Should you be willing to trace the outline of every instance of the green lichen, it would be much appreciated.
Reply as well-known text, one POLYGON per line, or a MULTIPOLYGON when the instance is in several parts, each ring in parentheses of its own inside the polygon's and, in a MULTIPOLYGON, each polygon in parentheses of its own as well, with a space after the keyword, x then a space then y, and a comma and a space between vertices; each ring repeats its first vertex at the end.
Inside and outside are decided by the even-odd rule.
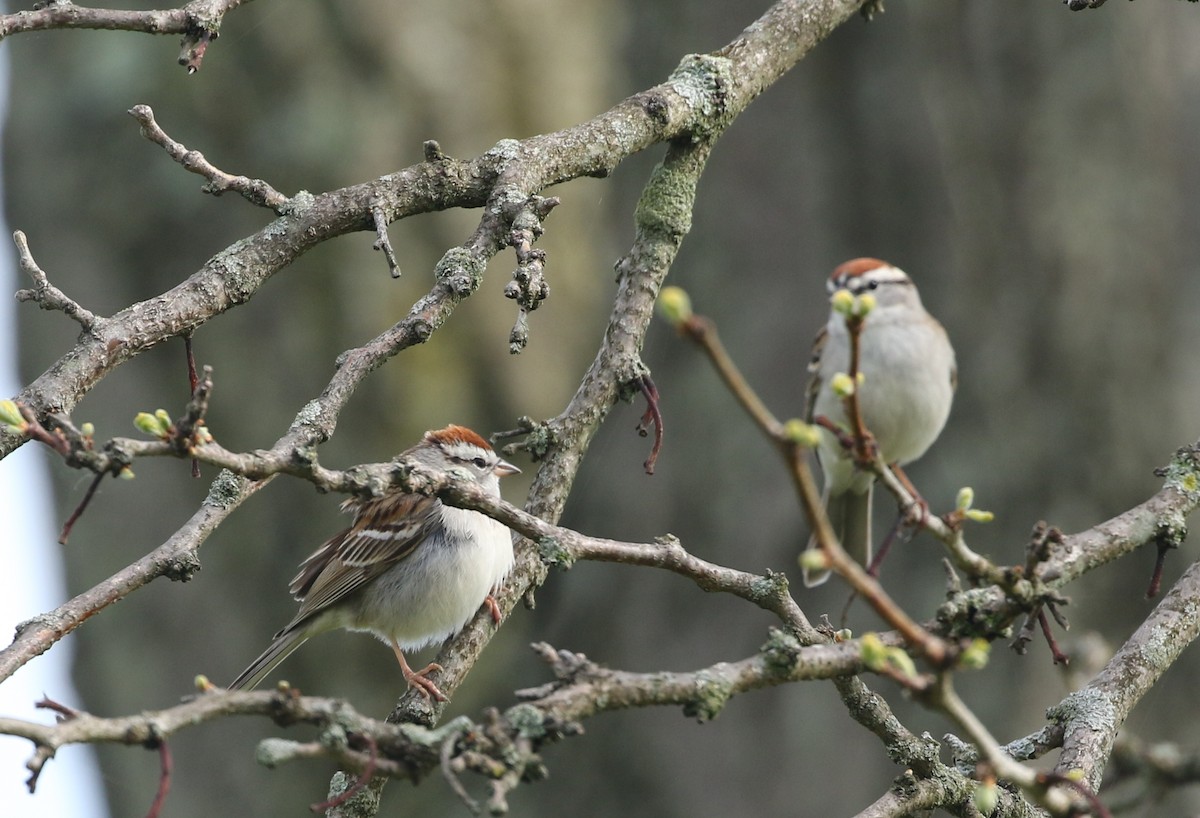
POLYGON ((1082 725, 1093 731, 1109 734, 1116 729, 1117 714, 1112 702, 1100 692, 1093 689, 1086 688, 1070 694, 1061 702, 1047 710, 1047 717, 1052 721, 1070 729, 1082 725))
POLYGON ((1200 452, 1194 447, 1186 447, 1177 451, 1175 456, 1168 465, 1159 472, 1165 478, 1164 484, 1167 488, 1172 488, 1186 495, 1191 502, 1200 502, 1200 452))
POLYGON ((297 414, 288 430, 291 431, 301 428, 311 427, 317 425, 323 413, 323 407, 319 400, 314 399, 305 404, 297 414))
POLYGON ((726 103, 728 94, 727 90, 732 84, 733 74, 731 61, 725 58, 708 55, 691 54, 684 57, 669 79, 674 90, 684 98, 693 111, 692 132, 697 140, 710 137, 724 130, 732 119, 726 103))
POLYGON ((539 461, 545 457, 558 439, 548 423, 537 423, 530 426, 523 444, 525 449, 534 461, 539 461))
POLYGON ((733 692, 732 682, 709 671, 702 671, 697 674, 694 698, 684 706, 684 714, 702 723, 715 719, 723 709, 733 692))
POLYGON ((753 596, 753 600, 757 605, 768 601, 782 599, 789 593, 789 581, 784 573, 767 570, 765 575, 754 580, 751 585, 751 592, 753 596))
POLYGON ((539 709, 530 704, 518 704, 508 709, 505 715, 510 724, 518 731, 519 735, 525 738, 538 739, 546 736, 545 718, 539 709))
POLYGON ((241 498, 247 479, 223 468, 211 485, 207 496, 204 501, 204 505, 217 508, 225 508, 238 502, 241 498))
POLYGON ((486 263, 479 255, 464 247, 449 248, 435 268, 436 279, 443 283, 457 296, 464 297, 474 292, 481 283, 486 263))
POLYGON ((560 567, 564 569, 570 568, 575 561, 574 555, 562 543, 557 537, 547 536, 539 539, 537 543, 539 558, 547 565, 560 567))
POLYGON ((695 197, 697 176, 694 169, 674 163, 661 162, 657 165, 644 189, 635 209, 635 220, 642 235, 663 237, 673 244, 678 243, 690 231, 692 224, 692 213, 695 197))
POLYGON ((773 627, 769 629, 768 639, 760 648, 767 666, 775 674, 786 677, 793 671, 798 662, 800 653, 803 646, 792 632, 773 627))
POLYGON ((280 215, 295 216, 303 213, 312 207, 315 203, 315 197, 308 190, 301 190, 289 199, 279 210, 280 215))

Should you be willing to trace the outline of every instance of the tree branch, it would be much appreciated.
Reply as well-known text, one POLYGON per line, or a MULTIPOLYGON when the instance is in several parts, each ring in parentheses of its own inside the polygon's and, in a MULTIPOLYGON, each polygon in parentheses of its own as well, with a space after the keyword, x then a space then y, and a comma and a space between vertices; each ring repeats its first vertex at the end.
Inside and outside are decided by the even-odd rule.
POLYGON ((201 176, 209 181, 202 187, 203 191, 218 196, 227 191, 232 190, 238 193, 251 203, 274 210, 278 214, 282 215, 286 210, 290 200, 263 180, 230 175, 215 167, 198 151, 189 149, 172 139, 156 122, 152 109, 148 105, 140 104, 133 107, 128 113, 140 123, 142 135, 165 150, 170 157, 186 170, 201 176))
POLYGON ((1080 773, 1093 792, 1098 789, 1118 732, 1132 710, 1200 632, 1200 609, 1195 602, 1200 596, 1200 563, 1193 563, 1098 675, 1086 687, 1074 692, 1048 711, 1049 719, 1063 729, 1063 745, 1055 771, 1064 777, 1080 773))
POLYGON ((151 34, 183 34, 178 62, 192 74, 199 69, 209 42, 218 37, 225 13, 251 0, 194 0, 177 9, 140 11, 81 7, 68 0, 47 0, 36 9, 0 15, 0 39, 16 33, 60 29, 83 29, 118 30, 151 34))

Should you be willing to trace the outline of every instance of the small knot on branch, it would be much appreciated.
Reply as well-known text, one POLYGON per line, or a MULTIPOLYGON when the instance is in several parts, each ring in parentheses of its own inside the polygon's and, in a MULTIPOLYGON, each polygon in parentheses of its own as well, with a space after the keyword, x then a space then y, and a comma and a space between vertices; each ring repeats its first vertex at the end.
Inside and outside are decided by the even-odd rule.
POLYGON ((428 140, 423 143, 423 150, 425 161, 431 163, 438 163, 443 162, 449 159, 448 155, 444 153, 439 143, 435 140, 428 140))
POLYGON ((504 292, 505 297, 516 300, 519 308, 517 317, 510 333, 510 353, 519 354, 528 343, 528 314, 539 307, 549 294, 549 288, 544 276, 545 252, 532 246, 545 230, 541 223, 561 201, 555 197, 531 196, 520 208, 512 220, 512 228, 508 237, 508 244, 514 248, 518 263, 504 292))
POLYGON ((186 68, 188 75, 195 74, 200 68, 209 44, 219 36, 219 32, 201 29, 186 33, 181 40, 181 51, 177 62, 186 68))

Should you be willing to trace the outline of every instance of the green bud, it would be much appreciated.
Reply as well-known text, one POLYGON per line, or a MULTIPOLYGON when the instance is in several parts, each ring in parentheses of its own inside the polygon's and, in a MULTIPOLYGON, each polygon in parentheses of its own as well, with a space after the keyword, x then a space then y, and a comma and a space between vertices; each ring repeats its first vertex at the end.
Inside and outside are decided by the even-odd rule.
POLYGON ((967 509, 964 513, 965 517, 975 522, 982 523, 991 523, 994 519, 994 512, 975 509, 967 509))
POLYGON ((887 649, 887 656, 888 662, 902 673, 906 678, 915 679, 918 675, 915 664, 910 656, 901 648, 897 647, 887 649))
POLYGON ((819 548, 813 548, 802 551, 798 559, 798 563, 804 570, 812 572, 817 572, 829 570, 830 566, 827 558, 823 550, 819 548))
POLYGON ((860 640, 860 657, 868 670, 879 671, 888 663, 888 651, 878 634, 873 632, 865 634, 860 640))
POLYGON ((999 797, 996 781, 982 782, 976 785, 972 798, 974 805, 982 815, 989 816, 994 813, 998 805, 999 797))
POLYGON ((851 312, 854 317, 863 318, 867 316, 875 307, 877 303, 875 296, 870 293, 864 293, 855 299, 851 312))
POLYGON ((149 413, 143 412, 139 412, 135 417, 133 422, 136 428, 146 434, 151 435, 156 437, 160 436, 160 426, 156 417, 149 413))
POLYGON ((21 414, 16 402, 6 399, 0 401, 0 422, 10 427, 19 433, 23 434, 27 428, 27 423, 21 414))
POLYGON ((202 692, 206 692, 213 689, 214 685, 208 678, 208 677, 202 674, 199 674, 194 677, 193 684, 196 689, 202 692))
POLYGON ((854 297, 850 291, 844 288, 838 290, 833 293, 830 299, 831 306, 834 311, 844 316, 850 315, 854 307, 854 297))
POLYGON ((855 382, 847 373, 840 372, 831 377, 830 386, 835 395, 840 398, 847 398, 855 392, 855 382))
POLYGON ((154 416, 159 422, 165 433, 172 424, 172 420, 169 414, 165 410, 160 408, 155 411, 154 416))
POLYGON ((657 305, 661 316, 676 328, 691 318, 693 313, 689 296, 683 288, 676 286, 668 286, 661 290, 657 305))
POLYGON ((974 501, 974 490, 970 487, 963 487, 959 489, 956 500, 956 508, 960 511, 965 511, 971 508, 974 501))
POLYGON ((838 643, 849 642, 853 637, 853 631, 847 628, 843 628, 834 633, 834 640, 838 643))
POLYGON ((791 419, 784 424, 784 435, 790 441, 806 448, 815 448, 820 440, 819 428, 798 419, 791 419))
POLYGON ((980 638, 972 641, 963 651, 957 660, 960 667, 974 670, 981 669, 987 665, 990 653, 990 643, 980 638))
POLYGON ((95 430, 94 424, 90 422, 85 422, 81 425, 80 430, 81 434, 86 438, 90 438, 94 436, 95 430))
POLYGON ((198 425, 195 430, 196 437, 200 443, 205 444, 212 443, 214 439, 211 433, 205 425, 198 425))
POLYGON ((118 478, 126 480, 131 480, 135 478, 135 473, 128 467, 124 467, 118 474, 118 478))

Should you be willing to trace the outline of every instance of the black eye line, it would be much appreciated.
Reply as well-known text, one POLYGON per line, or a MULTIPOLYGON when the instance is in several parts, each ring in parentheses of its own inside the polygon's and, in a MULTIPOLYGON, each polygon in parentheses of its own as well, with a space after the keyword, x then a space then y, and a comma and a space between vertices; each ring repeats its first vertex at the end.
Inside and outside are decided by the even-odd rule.
POLYGON ((856 295, 875 290, 884 285, 895 285, 912 286, 912 281, 905 279, 896 279, 883 281, 877 280, 869 280, 850 287, 848 282, 846 288, 856 295))

